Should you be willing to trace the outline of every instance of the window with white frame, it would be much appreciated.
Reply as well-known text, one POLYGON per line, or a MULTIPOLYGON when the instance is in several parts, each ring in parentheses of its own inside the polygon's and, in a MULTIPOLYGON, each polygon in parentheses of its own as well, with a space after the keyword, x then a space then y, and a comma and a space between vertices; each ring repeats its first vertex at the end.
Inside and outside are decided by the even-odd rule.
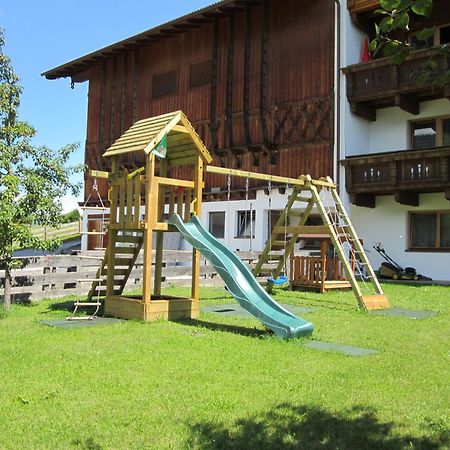
POLYGON ((237 211, 237 227, 236 238, 255 238, 255 230, 256 210, 237 211))
POLYGON ((428 211, 424 212, 411 212, 409 215, 409 250, 443 250, 450 251, 450 211, 428 211))
POLYGON ((446 146, 450 145, 450 117, 439 117, 424 120, 416 121, 410 123, 411 131, 411 148, 415 149, 428 148, 439 146, 446 146))

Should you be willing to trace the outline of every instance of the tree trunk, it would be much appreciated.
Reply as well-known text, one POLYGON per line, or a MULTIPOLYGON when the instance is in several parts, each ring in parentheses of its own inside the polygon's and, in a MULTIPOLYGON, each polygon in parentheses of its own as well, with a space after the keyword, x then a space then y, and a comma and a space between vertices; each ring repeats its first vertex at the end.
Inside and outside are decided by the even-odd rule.
POLYGON ((4 292, 3 305, 6 311, 10 310, 11 306, 11 291, 12 277, 10 269, 7 267, 5 267, 5 271, 4 292))

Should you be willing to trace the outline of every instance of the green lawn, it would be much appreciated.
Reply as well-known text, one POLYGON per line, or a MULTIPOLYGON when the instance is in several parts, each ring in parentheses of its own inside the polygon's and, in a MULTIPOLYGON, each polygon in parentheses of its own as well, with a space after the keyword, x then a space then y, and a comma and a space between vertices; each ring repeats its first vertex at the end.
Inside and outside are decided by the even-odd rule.
POLYGON ((63 241, 65 241, 73 238, 79 236, 80 233, 79 228, 79 222, 62 223, 58 228, 49 228, 42 226, 36 225, 32 225, 31 229, 33 236, 37 237, 41 239, 48 239, 56 237, 60 238, 63 241))
MULTIPOLYGON (((276 297, 279 301, 318 308, 305 316, 315 324, 314 339, 378 350, 378 354, 359 358, 304 348, 305 340, 280 341, 263 330, 257 321, 202 314, 199 321, 188 323, 160 322, 149 324, 133 321, 93 328, 61 329, 44 326, 39 321, 66 316, 60 302, 45 301, 31 306, 16 306, 10 315, 0 320, 0 448, 166 449, 449 449, 449 341, 450 287, 411 287, 387 285, 385 289, 393 306, 437 311, 439 316, 423 320, 369 315, 357 310, 352 293, 317 294, 300 292, 279 292, 276 297)), ((229 303, 233 300, 221 289, 202 289, 204 304, 229 303)), ((168 292, 180 294, 184 290, 173 288, 168 292)))

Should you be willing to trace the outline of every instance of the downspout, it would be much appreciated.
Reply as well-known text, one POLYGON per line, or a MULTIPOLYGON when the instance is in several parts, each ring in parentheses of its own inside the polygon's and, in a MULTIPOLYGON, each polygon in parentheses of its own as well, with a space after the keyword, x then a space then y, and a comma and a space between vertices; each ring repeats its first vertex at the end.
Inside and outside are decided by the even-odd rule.
POLYGON ((340 166, 341 152, 340 148, 341 142, 341 74, 340 68, 341 64, 341 4, 340 0, 334 0, 335 4, 335 59, 334 94, 334 126, 335 130, 334 137, 334 149, 333 153, 334 163, 333 172, 334 170, 333 178, 336 184, 339 195, 341 193, 340 178, 340 166))

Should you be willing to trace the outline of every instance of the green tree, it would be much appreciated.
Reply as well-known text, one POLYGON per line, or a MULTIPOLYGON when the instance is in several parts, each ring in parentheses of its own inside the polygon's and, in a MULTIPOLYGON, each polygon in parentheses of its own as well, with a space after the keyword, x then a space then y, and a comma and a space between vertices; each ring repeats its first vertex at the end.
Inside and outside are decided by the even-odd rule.
POLYGON ((0 29, 0 269, 5 270, 5 277, 3 303, 5 309, 9 309, 11 304, 11 269, 19 267, 20 262, 12 257, 16 248, 31 247, 50 250, 59 244, 57 238, 46 241, 32 236, 30 227, 32 223, 54 227, 60 225, 62 206, 57 200, 67 192, 78 193, 80 186, 71 184, 69 177, 74 173, 81 170, 81 166, 68 166, 68 159, 77 146, 74 144, 68 145, 57 151, 44 147, 35 147, 30 142, 35 133, 34 128, 27 123, 18 119, 18 112, 22 90, 9 58, 4 53, 4 30, 0 29))
MULTIPOLYGON (((380 0, 381 8, 375 11, 383 17, 375 25, 376 38, 370 43, 369 50, 375 54, 382 51, 385 56, 393 56, 395 64, 401 64, 415 48, 414 44, 399 38, 402 32, 409 31, 409 26, 412 19, 416 17, 420 18, 429 17, 433 9, 433 0, 380 0)), ((431 57, 422 64, 420 73, 417 79, 418 83, 432 82, 442 86, 450 83, 450 71, 442 71, 433 57, 431 57)), ((426 41, 435 34, 436 27, 424 27, 416 36, 418 41, 426 41)), ((450 52, 449 46, 444 44, 439 47, 441 52, 450 52)))

